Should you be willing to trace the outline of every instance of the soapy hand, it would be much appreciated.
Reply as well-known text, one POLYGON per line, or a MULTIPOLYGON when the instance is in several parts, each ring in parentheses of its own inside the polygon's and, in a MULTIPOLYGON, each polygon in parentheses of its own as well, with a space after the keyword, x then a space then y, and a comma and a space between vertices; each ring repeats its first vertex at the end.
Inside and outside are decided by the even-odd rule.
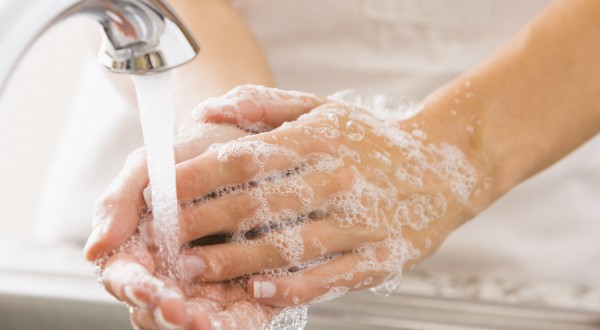
MULTIPOLYGON (((98 264, 102 280, 107 290, 119 300, 127 302, 131 307, 133 325, 148 329, 176 328, 199 329, 206 329, 215 327, 228 328, 254 329, 271 319, 275 309, 258 303, 249 297, 240 282, 212 284, 191 284, 187 281, 178 282, 159 275, 156 271, 155 248, 154 243, 145 235, 140 235, 140 229, 144 232, 152 232, 151 221, 140 228, 140 215, 145 213, 146 205, 142 193, 148 184, 144 152, 136 152, 129 157, 123 170, 99 201, 96 208, 94 218, 94 229, 84 250, 87 259, 98 264)), ((233 126, 223 125, 199 125, 191 135, 181 137, 176 141, 175 154, 177 163, 184 162, 204 152, 210 145, 235 139, 246 134, 233 126)), ((290 99, 288 103, 280 106, 297 106, 297 99, 290 99)), ((187 264, 183 261, 182 267, 193 269, 194 265, 187 264)))
POLYGON ((224 122, 234 124, 248 131, 263 133, 240 138, 187 162, 177 169, 178 195, 184 206, 180 224, 184 242, 189 242, 218 234, 227 234, 228 240, 222 244, 186 247, 181 251, 186 264, 195 266, 186 268, 188 278, 198 283, 214 283, 243 277, 248 280, 248 293, 262 303, 273 306, 295 306, 336 298, 350 291, 370 288, 383 293, 391 292, 403 272, 431 254, 451 231, 475 214, 471 201, 487 187, 484 179, 459 148, 441 141, 429 141, 425 130, 418 129, 418 116, 406 122, 394 121, 351 104, 321 99, 303 99, 282 91, 255 86, 241 86, 219 98, 208 100, 197 108, 197 119, 201 122, 224 122), (289 106, 291 100, 297 99, 295 106, 289 106))
MULTIPOLYGON (((140 235, 138 218, 145 212, 146 204, 142 196, 142 190, 149 185, 145 162, 145 154, 140 150, 129 157, 121 173, 105 193, 97 205, 94 218, 95 228, 85 248, 86 259, 98 263, 102 281, 108 291, 118 299, 129 303, 133 325, 146 329, 209 329, 219 324, 225 329, 233 327, 232 322, 243 324, 249 329, 259 328, 274 313, 274 309, 260 304, 249 298, 239 283, 199 284, 181 283, 157 273, 154 244, 140 235)), ((183 162, 205 151, 211 144, 228 141, 246 134, 242 131, 230 125, 198 125, 194 131, 176 141, 175 153, 177 162, 183 162)))
POLYGON ((134 239, 126 244, 120 251, 109 258, 102 270, 102 280, 107 290, 118 299, 128 303, 131 315, 132 325, 144 329, 188 329, 192 330, 209 329, 259 329, 267 320, 271 319, 276 309, 259 303, 249 297, 240 282, 197 284, 181 281, 160 275, 156 270, 151 248, 134 239))

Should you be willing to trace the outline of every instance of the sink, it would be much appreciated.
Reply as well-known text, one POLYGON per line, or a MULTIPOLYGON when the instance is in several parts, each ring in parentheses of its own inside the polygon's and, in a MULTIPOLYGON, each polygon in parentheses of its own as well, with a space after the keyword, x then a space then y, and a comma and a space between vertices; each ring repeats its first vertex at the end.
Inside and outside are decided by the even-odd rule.
MULTIPOLYGON (((550 308, 539 308, 524 306, 432 297, 395 293, 388 297, 380 297, 367 293, 348 294, 340 299, 312 306, 309 310, 309 321, 306 329, 322 330, 379 329, 417 329, 426 330, 493 329, 587 330, 600 329, 600 314, 588 311, 550 308)), ((2 329, 28 330, 47 329, 82 330, 131 329, 127 310, 122 303, 83 299, 12 294, 0 294, 0 318, 2 322, 2 329)), ((89 278, 89 285, 94 285, 93 280, 89 278)))
MULTIPOLYGON (((412 272, 405 276, 404 284, 388 297, 377 296, 368 292, 351 293, 340 299, 310 306, 307 329, 331 330, 352 329, 417 329, 423 330, 488 329, 577 330, 600 329, 600 293, 585 288, 552 284, 514 282, 497 279, 451 277, 447 275, 432 275, 420 272, 412 272)), ((87 330, 104 329, 131 329, 127 311, 122 303, 117 302, 98 285, 90 267, 82 259, 79 246, 66 246, 52 248, 24 248, 24 243, 14 242, 10 246, 4 239, 0 245, 0 309, 1 329, 35 330, 40 329, 87 330)))

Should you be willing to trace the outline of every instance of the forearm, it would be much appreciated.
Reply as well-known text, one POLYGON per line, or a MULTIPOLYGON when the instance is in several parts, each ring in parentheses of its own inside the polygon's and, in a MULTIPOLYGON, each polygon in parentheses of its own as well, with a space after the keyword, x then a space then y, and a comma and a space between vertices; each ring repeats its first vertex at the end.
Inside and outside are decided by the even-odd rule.
POLYGON ((475 209, 483 208, 515 185, 550 165, 600 131, 600 2, 593 0, 562 0, 553 4, 521 32, 483 63, 461 77, 438 90, 425 100, 426 108, 418 119, 427 122, 429 135, 433 140, 450 142, 461 147, 482 173, 482 177, 487 176, 494 179, 493 189, 473 203, 475 209))
POLYGON ((273 86, 274 81, 262 49, 239 14, 228 0, 169 0, 172 5, 194 34, 201 44, 201 51, 198 57, 189 63, 174 70, 175 92, 175 105, 178 112, 178 121, 180 125, 187 120, 192 109, 201 101, 208 97, 221 95, 237 85, 249 83, 273 86))

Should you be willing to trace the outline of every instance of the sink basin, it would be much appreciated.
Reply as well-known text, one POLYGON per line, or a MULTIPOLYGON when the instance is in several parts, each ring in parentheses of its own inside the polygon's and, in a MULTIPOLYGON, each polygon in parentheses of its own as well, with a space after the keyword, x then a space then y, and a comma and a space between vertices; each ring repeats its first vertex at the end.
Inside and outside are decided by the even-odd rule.
MULTIPOLYGON (((493 329, 587 330, 600 329, 600 314, 591 312, 564 309, 538 308, 514 305, 410 295, 399 293, 386 297, 379 297, 366 293, 348 295, 341 299, 312 306, 309 310, 309 322, 306 329, 342 330, 357 329, 420 329, 424 330, 493 329)), ((0 318, 2 322, 2 329, 28 330, 47 329, 82 330, 131 329, 127 310, 121 303, 84 299, 11 294, 0 294, 0 318)), ((93 280, 89 278, 89 285, 94 285, 93 280)))
MULTIPOLYGON (((597 292, 575 287, 519 283, 506 281, 470 278, 464 279, 414 272, 407 275, 403 285, 389 297, 382 297, 366 292, 352 293, 340 299, 315 305, 309 308, 309 322, 306 329, 423 329, 453 330, 458 329, 512 329, 577 330, 600 329, 600 296, 597 292)), ((24 248, 16 242, 9 246, 4 240, 0 246, 0 317, 2 329, 34 330, 39 329, 87 330, 104 329, 131 329, 127 311, 122 303, 117 302, 98 285, 89 265, 82 260, 79 247, 56 247, 52 249, 24 248)))

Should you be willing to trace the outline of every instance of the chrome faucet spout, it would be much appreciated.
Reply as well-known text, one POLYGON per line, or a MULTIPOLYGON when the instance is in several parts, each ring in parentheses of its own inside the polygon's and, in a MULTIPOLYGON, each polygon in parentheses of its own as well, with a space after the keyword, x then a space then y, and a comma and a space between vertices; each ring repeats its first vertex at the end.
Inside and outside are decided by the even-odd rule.
MULTIPOLYGON (((37 38, 56 23, 74 15, 86 15, 98 21, 104 33, 103 42, 99 55, 100 63, 113 72, 133 74, 147 74, 168 70, 181 65, 193 59, 199 51, 199 45, 189 30, 167 3, 161 0, 41 0, 23 1, 17 0, 6 3, 0 9, 0 93, 18 61, 37 38)), ((63 66, 69 63, 58 63, 63 66)))

